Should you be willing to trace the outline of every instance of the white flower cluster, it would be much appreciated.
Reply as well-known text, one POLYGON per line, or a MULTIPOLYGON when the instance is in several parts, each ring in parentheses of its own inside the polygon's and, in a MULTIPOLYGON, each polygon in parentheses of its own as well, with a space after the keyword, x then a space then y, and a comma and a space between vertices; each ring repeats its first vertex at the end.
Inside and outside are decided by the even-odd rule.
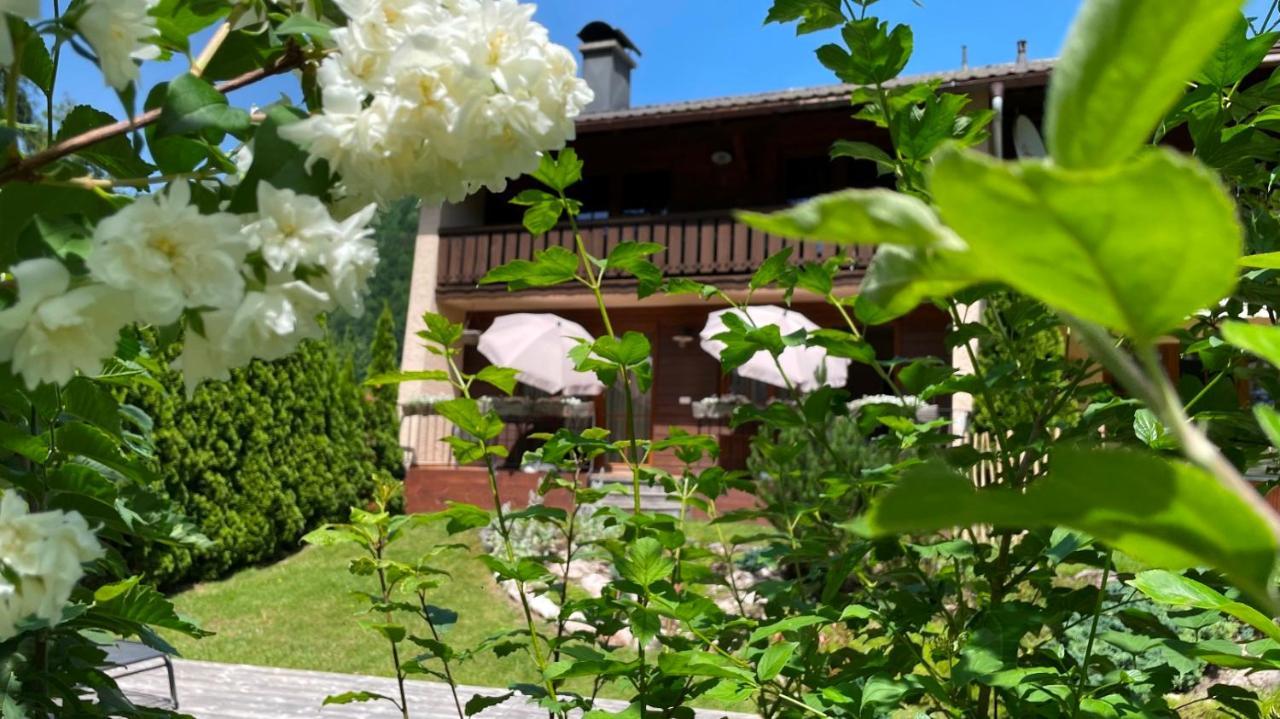
POLYGON ((158 35, 157 19, 149 13, 159 5, 159 0, 88 0, 76 23, 77 30, 89 43, 98 57, 99 65, 108 84, 118 91, 123 91, 139 79, 140 73, 136 60, 156 60, 160 55, 160 48, 150 42, 158 35))
POLYGON ((104 555, 104 551, 83 517, 75 512, 52 511, 31 513, 28 505, 14 490, 6 490, 0 500, 0 560, 6 571, 0 578, 0 642, 17 635, 20 623, 34 619, 54 623, 61 620, 63 610, 74 587, 84 574, 83 565, 104 555))
POLYGON ((592 99, 590 88, 576 76, 576 62, 568 50, 550 42, 545 28, 530 19, 535 9, 512 0, 335 0, 350 19, 348 26, 333 33, 338 52, 323 63, 318 73, 325 112, 282 129, 282 135, 308 148, 312 156, 325 159, 342 176, 347 194, 385 202, 416 194, 427 202, 458 201, 483 187, 501 191, 508 180, 536 169, 541 152, 560 148, 574 136, 573 120, 592 99))
POLYGON ((18 302, 0 312, 0 361, 9 361, 30 389, 42 382, 65 384, 77 371, 96 375, 103 361, 113 355, 120 328, 137 321, 164 327, 192 315, 200 319, 188 325, 183 352, 174 365, 184 373, 188 395, 206 378, 228 379, 230 370, 257 358, 272 360, 288 355, 302 340, 322 335, 317 315, 339 307, 356 316, 363 312, 362 297, 379 260, 370 225, 376 207, 370 205, 344 221, 335 220, 319 200, 260 182, 257 189, 259 213, 246 217, 223 213, 203 214, 192 204, 189 185, 178 181, 165 193, 143 197, 98 224, 88 262, 89 278, 76 285, 64 265, 50 258, 22 262, 11 269, 18 286, 18 302))

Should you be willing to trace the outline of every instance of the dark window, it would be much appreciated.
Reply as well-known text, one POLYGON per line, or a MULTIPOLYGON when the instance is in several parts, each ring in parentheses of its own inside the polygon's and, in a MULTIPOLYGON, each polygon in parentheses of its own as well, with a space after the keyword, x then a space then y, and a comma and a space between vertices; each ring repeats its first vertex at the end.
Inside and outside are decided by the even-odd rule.
POLYGON ((669 212, 672 190, 671 172, 666 171, 649 172, 629 174, 623 177, 621 212, 624 216, 663 215, 669 212))
POLYGON ((609 218, 611 214, 610 191, 610 178, 605 175, 588 175, 579 183, 569 188, 568 195, 584 204, 579 219, 584 220, 600 220, 609 218))
POLYGON ((833 190, 831 161, 825 155, 814 157, 792 158, 785 161, 783 171, 783 186, 784 200, 788 203, 796 203, 833 190))

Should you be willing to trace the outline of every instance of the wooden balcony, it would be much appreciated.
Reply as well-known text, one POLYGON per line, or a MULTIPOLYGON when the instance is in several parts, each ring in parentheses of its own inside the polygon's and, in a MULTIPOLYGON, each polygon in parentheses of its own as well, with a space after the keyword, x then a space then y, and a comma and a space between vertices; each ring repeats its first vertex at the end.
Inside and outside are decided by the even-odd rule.
MULTIPOLYGON (((796 242, 756 230, 736 221, 728 212, 631 217, 581 223, 581 228, 589 253, 602 257, 623 241, 656 242, 668 248, 652 258, 667 276, 714 279, 720 284, 731 285, 736 281, 745 281, 764 259, 788 245, 796 247, 793 257, 797 262, 820 261, 836 252, 837 248, 819 243, 796 242)), ((438 287, 441 293, 463 293, 475 291, 479 280, 491 269, 515 259, 531 259, 535 252, 557 245, 573 250, 573 232, 565 225, 540 236, 533 236, 519 226, 487 226, 441 230, 438 287)), ((874 248, 866 245, 845 249, 855 256, 859 270, 869 262, 874 248)))

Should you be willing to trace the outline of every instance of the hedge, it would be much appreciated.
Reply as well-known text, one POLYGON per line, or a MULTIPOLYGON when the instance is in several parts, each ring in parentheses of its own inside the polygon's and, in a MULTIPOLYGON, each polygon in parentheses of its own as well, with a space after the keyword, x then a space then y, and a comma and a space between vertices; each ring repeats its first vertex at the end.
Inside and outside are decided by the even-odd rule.
POLYGON ((328 341, 308 341, 292 356, 272 363, 257 361, 234 373, 229 383, 207 382, 187 401, 178 374, 169 372, 159 378, 166 390, 144 389, 132 392, 125 400, 149 413, 155 422, 156 463, 166 492, 215 544, 209 549, 154 547, 129 558, 135 569, 147 572, 160 584, 169 585, 216 578, 242 567, 273 560, 298 548, 301 535, 323 522, 344 518, 350 506, 368 500, 376 475, 401 472, 399 452, 388 450, 387 442, 395 443, 395 419, 359 386, 351 359, 328 341))

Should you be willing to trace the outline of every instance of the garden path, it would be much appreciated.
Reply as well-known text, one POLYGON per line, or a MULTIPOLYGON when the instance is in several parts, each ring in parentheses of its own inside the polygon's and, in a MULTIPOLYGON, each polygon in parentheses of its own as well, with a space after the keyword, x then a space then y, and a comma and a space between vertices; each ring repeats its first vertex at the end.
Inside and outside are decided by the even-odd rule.
MULTIPOLYGON (((394 679, 309 671, 183 660, 174 660, 180 711, 200 719, 400 719, 395 707, 385 702, 322 707, 323 697, 348 691, 365 690, 391 695, 396 692, 394 679)), ((408 685, 410 705, 414 719, 444 719, 457 718, 447 685, 412 680, 408 685)), ((167 695, 167 680, 163 671, 152 671, 122 679, 120 683, 126 692, 156 696, 167 695)), ((546 711, 514 699, 482 714, 486 719, 545 719, 546 711)), ((714 711, 698 711, 698 719, 755 719, 749 715, 714 711)), ((464 702, 475 694, 500 695, 501 690, 468 687, 459 693, 464 702)), ((601 707, 617 711, 625 706, 622 702, 601 702, 601 707)))

